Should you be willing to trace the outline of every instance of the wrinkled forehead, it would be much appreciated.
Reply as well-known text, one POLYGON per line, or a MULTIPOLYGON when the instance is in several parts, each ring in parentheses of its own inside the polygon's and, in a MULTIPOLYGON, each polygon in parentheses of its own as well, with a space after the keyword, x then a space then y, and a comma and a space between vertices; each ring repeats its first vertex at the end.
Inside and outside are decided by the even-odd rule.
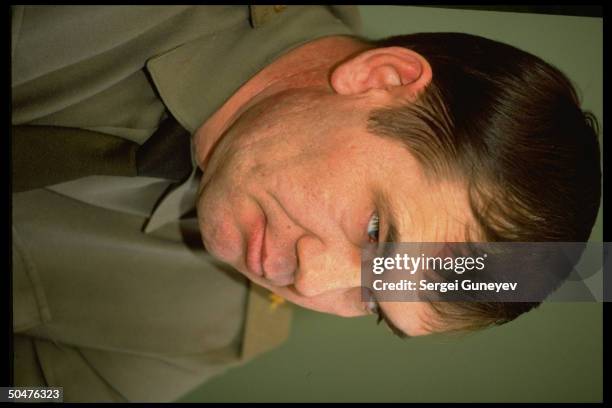
POLYGON ((383 215, 395 230, 394 242, 464 242, 467 236, 474 237, 479 236, 479 230, 471 208, 468 181, 459 175, 440 176, 427 173, 422 165, 406 147, 400 145, 391 155, 385 166, 388 177, 377 194, 377 201, 383 215))
MULTIPOLYGON (((458 175, 445 177, 426 173, 422 166, 404 146, 394 152, 394 162, 388 163, 387 170, 392 175, 377 198, 382 217, 386 219, 387 225, 381 225, 383 229, 395 228, 395 232, 382 237, 384 241, 399 243, 440 242, 463 242, 468 239, 477 240, 482 235, 471 208, 468 181, 458 175)), ((394 319, 395 325, 410 336, 418 336, 431 334, 437 324, 437 314, 428 302, 416 301, 386 302, 382 302, 387 315, 394 319)))

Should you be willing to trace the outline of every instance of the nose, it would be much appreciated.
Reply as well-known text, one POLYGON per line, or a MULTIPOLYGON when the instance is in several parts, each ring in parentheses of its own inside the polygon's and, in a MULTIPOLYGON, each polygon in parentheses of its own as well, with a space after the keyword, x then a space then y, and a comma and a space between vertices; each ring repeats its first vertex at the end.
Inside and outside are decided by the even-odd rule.
POLYGON ((309 297, 319 296, 327 292, 352 289, 361 286, 361 272, 360 249, 351 245, 340 242, 327 244, 312 236, 304 236, 297 243, 298 266, 294 282, 294 287, 302 296, 309 297))

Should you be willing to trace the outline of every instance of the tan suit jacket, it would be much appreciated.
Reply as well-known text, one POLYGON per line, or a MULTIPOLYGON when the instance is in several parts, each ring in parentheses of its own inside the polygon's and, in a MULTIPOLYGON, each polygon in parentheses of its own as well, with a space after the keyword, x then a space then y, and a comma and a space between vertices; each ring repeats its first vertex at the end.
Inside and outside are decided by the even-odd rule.
POLYGON ((39 143, 25 137, 13 142, 27 158, 14 167, 15 180, 29 164, 43 167, 30 174, 59 175, 63 160, 80 169, 99 159, 109 170, 80 173, 41 188, 23 189, 13 194, 13 311, 15 384, 63 386, 65 401, 172 401, 209 378, 279 345, 289 336, 290 306, 271 303, 265 290, 250 285, 242 275, 214 259, 202 249, 194 207, 198 178, 196 169, 181 183, 158 177, 136 177, 124 160, 110 166, 103 158, 112 156, 126 140, 136 146, 144 144, 165 118, 171 115, 191 134, 249 78, 284 53, 301 44, 323 36, 352 34, 360 22, 356 9, 344 7, 303 6, 121 6, 105 7, 53 6, 12 8, 12 107, 13 137, 33 131, 39 143), (85 145, 92 156, 80 156, 61 149, 63 137, 72 131, 71 140, 85 145))

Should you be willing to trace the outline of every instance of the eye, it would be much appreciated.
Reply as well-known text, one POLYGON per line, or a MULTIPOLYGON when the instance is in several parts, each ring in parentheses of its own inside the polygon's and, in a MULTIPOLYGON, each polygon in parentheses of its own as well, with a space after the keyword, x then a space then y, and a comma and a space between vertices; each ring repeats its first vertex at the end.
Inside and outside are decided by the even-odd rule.
POLYGON ((380 315, 379 305, 371 291, 367 291, 368 297, 366 301, 366 305, 367 311, 371 314, 375 314, 380 315))
POLYGON ((379 304, 374 300, 373 299, 368 302, 367 307, 371 314, 375 314, 377 315, 377 319, 376 323, 379 324, 383 319, 383 318, 379 304))
POLYGON ((370 243, 374 243, 378 242, 379 238, 379 217, 377 213, 374 213, 370 219, 368 223, 367 229, 368 237, 370 243))
POLYGON ((368 311, 372 314, 379 314, 379 307, 377 302, 373 299, 372 299, 367 302, 367 307, 368 311))

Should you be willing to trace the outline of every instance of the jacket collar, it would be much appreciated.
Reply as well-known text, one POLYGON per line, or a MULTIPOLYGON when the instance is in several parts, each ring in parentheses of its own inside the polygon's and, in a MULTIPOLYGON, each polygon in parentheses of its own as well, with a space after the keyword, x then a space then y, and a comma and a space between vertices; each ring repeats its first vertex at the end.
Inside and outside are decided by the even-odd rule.
POLYGON ((220 31, 202 37, 149 60, 146 66, 163 102, 180 124, 192 133, 250 78, 283 54, 300 45, 318 38, 331 35, 352 35, 352 30, 326 7, 289 6, 284 8, 277 6, 251 6, 251 17, 220 31))

